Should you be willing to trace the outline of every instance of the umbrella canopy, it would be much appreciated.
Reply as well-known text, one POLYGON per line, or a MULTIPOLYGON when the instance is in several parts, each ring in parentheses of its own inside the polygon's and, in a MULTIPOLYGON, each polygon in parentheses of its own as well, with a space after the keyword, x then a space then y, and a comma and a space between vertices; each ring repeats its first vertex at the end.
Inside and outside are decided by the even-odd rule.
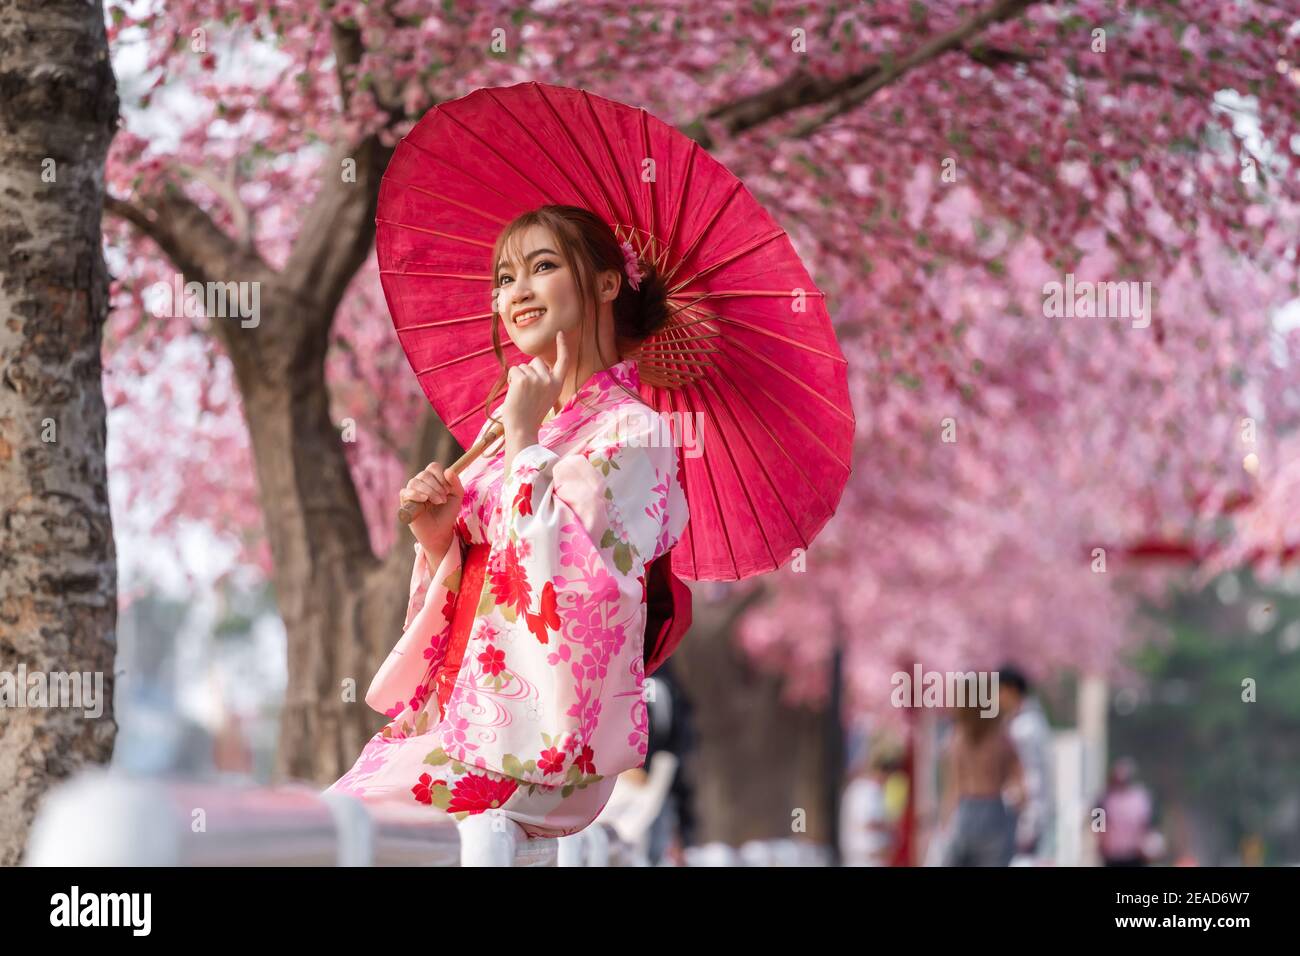
MULTIPOLYGON (((600 215, 663 275, 669 294, 670 323, 634 352, 643 399, 674 423, 700 427, 695 442, 682 443, 682 477, 691 519, 673 554, 673 573, 692 580, 736 580, 775 569, 806 548, 833 514, 849 474, 854 423, 847 387, 847 369, 825 303, 784 232, 737 178, 692 140, 647 112, 576 89, 530 82, 509 87, 485 88, 431 109, 399 144, 382 180, 378 204, 376 245, 382 284, 400 342, 427 397, 462 446, 469 447, 485 420, 483 401, 500 371, 491 343, 492 248, 503 227, 521 213, 549 203, 580 205, 600 215)), ((508 363, 529 361, 501 334, 508 363)))

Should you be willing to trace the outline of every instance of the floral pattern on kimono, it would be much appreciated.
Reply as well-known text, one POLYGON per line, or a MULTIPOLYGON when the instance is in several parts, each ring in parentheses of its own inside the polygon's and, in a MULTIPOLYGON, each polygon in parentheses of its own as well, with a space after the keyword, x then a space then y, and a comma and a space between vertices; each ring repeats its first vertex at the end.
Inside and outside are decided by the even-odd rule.
POLYGON ((646 565, 677 543, 688 514, 680 482, 678 450, 662 434, 654 411, 617 387, 620 381, 636 392, 635 364, 629 360, 596 374, 557 415, 542 424, 537 443, 516 453, 509 475, 500 469, 502 454, 474 476, 476 489, 489 485, 473 517, 489 517, 486 534, 492 548, 480 611, 465 659, 473 665, 460 671, 440 731, 443 750, 466 763, 536 784, 574 784, 644 765, 648 728, 643 689, 646 565))
MULTIPOLYGON (((649 718, 642 695, 647 566, 679 541, 688 517, 677 450, 654 411, 618 386, 637 391, 636 364, 628 360, 596 373, 539 430, 537 443, 518 452, 507 475, 500 441, 460 475, 465 490, 452 541, 435 568, 418 543, 403 635, 369 686, 366 703, 391 718, 375 741, 416 744, 412 737, 427 738, 420 767, 408 770, 411 799, 462 816, 503 805, 519 806, 516 794, 569 795, 645 762, 649 718), (432 677, 447 655, 466 544, 491 544, 482 592, 460 668, 440 722, 432 677)), ((366 783, 382 776, 386 750, 370 746, 339 788, 363 793, 366 783)))

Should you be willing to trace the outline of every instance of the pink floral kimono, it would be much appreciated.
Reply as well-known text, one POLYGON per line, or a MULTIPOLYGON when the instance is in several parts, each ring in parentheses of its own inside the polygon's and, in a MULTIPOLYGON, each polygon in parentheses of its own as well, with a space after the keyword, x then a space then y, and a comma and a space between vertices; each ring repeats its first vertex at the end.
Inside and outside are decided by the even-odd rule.
POLYGON ((647 708, 642 696, 648 565, 678 542, 688 519, 677 448, 656 412, 618 387, 637 390, 637 368, 630 359, 595 373, 561 409, 542 422, 537 444, 519 451, 505 475, 500 441, 461 474, 465 495, 448 551, 434 560, 417 545, 404 633, 367 690, 366 702, 392 720, 367 743, 353 768, 328 789, 362 798, 456 817, 497 809, 532 837, 557 837, 577 832, 593 821, 607 802, 618 773, 644 765, 648 732, 647 708), (467 554, 479 558, 482 589, 466 584, 475 611, 457 610, 463 579, 472 580, 467 554), (452 624, 464 621, 459 666, 452 624))

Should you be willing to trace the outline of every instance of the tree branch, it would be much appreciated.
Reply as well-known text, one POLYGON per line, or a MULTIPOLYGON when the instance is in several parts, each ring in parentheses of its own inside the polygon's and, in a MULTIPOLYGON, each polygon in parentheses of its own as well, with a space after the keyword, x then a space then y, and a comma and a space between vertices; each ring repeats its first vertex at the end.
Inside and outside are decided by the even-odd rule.
POLYGON ((907 56, 878 70, 875 75, 835 98, 830 108, 797 126, 791 133, 795 137, 804 138, 832 119, 849 111, 864 102, 881 89, 900 78, 916 67, 952 50, 959 49, 970 39, 991 24, 1003 21, 1018 15, 1038 0, 999 0, 989 9, 972 17, 957 27, 926 42, 907 56))
POLYGON ((236 176, 237 160, 232 160, 227 168, 226 175, 222 177, 205 168, 181 164, 177 168, 180 173, 205 184, 224 201, 230 210, 234 221, 234 230, 237 244, 246 252, 253 249, 253 221, 250 211, 239 196, 236 176))
MULTIPOLYGON (((704 127, 704 120, 720 121, 733 137, 792 111, 838 99, 844 107, 836 110, 834 116, 856 105, 915 66, 951 49, 965 49, 972 60, 991 67, 1026 61, 1029 57, 1012 50, 990 49, 978 43, 969 43, 973 36, 990 23, 1008 19, 1039 0, 1001 0, 996 6, 932 41, 904 60, 876 62, 842 78, 814 77, 801 70, 765 89, 714 108, 682 128, 705 148, 711 148, 713 141, 704 127)), ((817 125, 831 118, 829 114, 817 120, 817 125)))
MULTIPOLYGON (((331 26, 331 45, 336 61, 335 66, 343 113, 347 113, 350 107, 353 81, 356 70, 365 51, 360 31, 335 22, 331 26)), ((376 78, 372 75, 370 89, 378 105, 394 119, 400 118, 404 113, 399 86, 389 75, 376 78)))
MULTIPOLYGON (((705 115, 706 119, 723 121, 729 134, 735 135, 792 111, 825 102, 850 91, 880 74, 882 67, 877 63, 840 78, 829 78, 810 75, 801 70, 776 85, 715 108, 705 115)), ((1011 50, 979 46, 962 48, 973 61, 989 67, 1028 62, 1036 57, 1011 50)))
POLYGON ((330 150, 321 170, 322 186, 305 215, 283 273, 300 298, 312 304, 314 331, 321 335, 327 334, 336 311, 350 282, 370 253, 373 244, 379 185, 393 150, 382 145, 374 134, 355 145, 340 143, 330 150))
POLYGON ((132 224, 141 233, 154 241, 187 278, 196 281, 227 280, 235 276, 247 275, 254 279, 271 271, 253 248, 243 248, 213 222, 206 212, 182 193, 175 184, 167 183, 162 192, 129 201, 106 195, 104 205, 106 211, 132 224))
MULTIPOLYGON (((326 337, 348 285, 370 252, 373 242, 379 185, 394 149, 383 145, 374 133, 355 144, 339 143, 332 148, 322 167, 322 188, 307 211, 283 273, 299 298, 312 304, 309 332, 326 337)), ((356 68, 365 51, 359 31, 336 24, 330 28, 344 114, 351 101, 350 85, 356 68)), ((381 83, 371 91, 392 124, 404 116, 399 92, 393 83, 381 83)))
MULTIPOLYGON (((777 84, 713 109, 703 118, 722 122, 730 135, 737 135, 789 112, 827 101, 850 90, 880 70, 877 64, 838 79, 810 75, 801 70, 777 84)), ((701 143, 707 148, 713 144, 701 143)))
MULTIPOLYGON (((887 69, 878 62, 840 78, 814 77, 801 70, 769 87, 714 108, 679 128, 707 150, 716 144, 704 125, 706 121, 721 122, 729 135, 735 136, 794 111, 843 97, 858 97, 852 105, 857 105, 907 72, 901 65, 887 69)), ((1036 63, 1047 59, 1042 54, 985 45, 977 40, 952 45, 947 50, 960 50, 973 62, 989 68, 1036 63)), ((1204 96, 1207 90, 1181 82, 1170 82, 1167 76, 1154 72, 1136 72, 1121 74, 1118 83, 1168 87, 1185 96, 1204 96)), ((1075 76, 1087 80, 1108 79, 1100 73, 1083 69, 1077 59, 1071 58, 1067 60, 1075 76)), ((830 113, 795 131, 796 136, 831 117, 830 113)), ((970 28, 969 22, 953 33, 970 28)), ((1026 0, 1024 7, 1039 0, 1026 0)), ((834 116, 844 112, 836 109, 834 116)))
POLYGON ((331 44, 336 60, 335 67, 343 113, 347 112, 350 106, 351 94, 351 86, 356 67, 364 51, 359 30, 342 26, 336 22, 331 25, 331 44))

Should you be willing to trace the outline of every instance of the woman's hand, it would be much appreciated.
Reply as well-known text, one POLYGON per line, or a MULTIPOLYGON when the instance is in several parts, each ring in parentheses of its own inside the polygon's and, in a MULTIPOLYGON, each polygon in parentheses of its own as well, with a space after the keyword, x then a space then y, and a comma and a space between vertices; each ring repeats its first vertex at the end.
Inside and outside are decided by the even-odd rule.
POLYGON ((549 366, 540 356, 534 357, 528 364, 512 366, 508 372, 508 391, 501 409, 507 447, 507 470, 512 453, 536 442, 536 435, 546 414, 556 403, 570 369, 570 358, 565 335, 562 330, 556 337, 556 359, 554 367, 549 366))
POLYGON ((432 462, 410 480, 399 494, 399 507, 413 502, 428 504, 410 524, 412 532, 432 558, 446 551, 459 512, 464 490, 458 476, 436 462, 432 462))

